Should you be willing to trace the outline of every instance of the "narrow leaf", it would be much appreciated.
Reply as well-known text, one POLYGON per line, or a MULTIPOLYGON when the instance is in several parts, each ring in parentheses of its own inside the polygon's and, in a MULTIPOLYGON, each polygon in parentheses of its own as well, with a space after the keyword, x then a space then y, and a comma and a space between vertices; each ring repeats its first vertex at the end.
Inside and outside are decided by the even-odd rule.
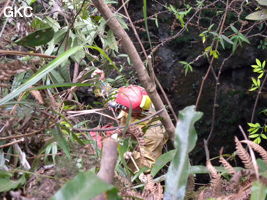
POLYGON ((166 164, 173 160, 174 156, 176 152, 176 150, 172 150, 170 151, 169 151, 161 155, 156 161, 156 162, 151 170, 151 175, 154 177, 165 165, 166 167, 166 164))
POLYGON ((58 57, 49 63, 47 66, 43 67, 29 79, 23 84, 1 99, 0 100, 0 105, 2 105, 6 103, 14 98, 19 95, 31 86, 38 82, 40 80, 50 72, 61 64, 68 59, 68 57, 75 53, 83 48, 83 46, 77 46, 79 47, 75 47, 68 50, 58 57))

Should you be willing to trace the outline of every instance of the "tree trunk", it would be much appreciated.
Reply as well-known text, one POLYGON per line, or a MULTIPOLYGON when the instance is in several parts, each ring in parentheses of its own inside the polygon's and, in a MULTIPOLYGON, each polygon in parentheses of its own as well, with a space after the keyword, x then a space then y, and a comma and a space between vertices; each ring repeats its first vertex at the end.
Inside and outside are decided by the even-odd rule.
MULTIPOLYGON (((145 67, 133 43, 128 35, 122 27, 110 9, 104 2, 103 0, 92 0, 95 6, 102 15, 107 22, 108 25, 113 32, 117 37, 123 49, 129 56, 138 75, 138 77, 142 85, 146 90, 154 105, 156 110, 160 110, 165 107, 158 93, 157 92, 155 83, 151 80, 145 67)), ((175 128, 168 113, 165 108, 164 111, 159 114, 162 119, 161 120, 167 132, 168 136, 172 137, 175 130, 175 128)))

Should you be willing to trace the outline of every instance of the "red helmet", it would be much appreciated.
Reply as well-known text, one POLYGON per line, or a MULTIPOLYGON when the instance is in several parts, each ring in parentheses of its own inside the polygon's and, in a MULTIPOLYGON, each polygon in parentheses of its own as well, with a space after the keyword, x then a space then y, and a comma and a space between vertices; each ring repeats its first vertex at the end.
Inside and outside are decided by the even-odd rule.
POLYGON ((140 112, 142 109, 147 110, 149 109, 151 105, 151 101, 147 94, 146 90, 143 87, 135 85, 129 85, 131 86, 127 86, 119 88, 116 96, 115 103, 110 102, 110 106, 114 107, 118 107, 123 109, 124 110, 129 110, 131 107, 134 112, 140 112), (148 104, 146 103, 149 102, 148 104))

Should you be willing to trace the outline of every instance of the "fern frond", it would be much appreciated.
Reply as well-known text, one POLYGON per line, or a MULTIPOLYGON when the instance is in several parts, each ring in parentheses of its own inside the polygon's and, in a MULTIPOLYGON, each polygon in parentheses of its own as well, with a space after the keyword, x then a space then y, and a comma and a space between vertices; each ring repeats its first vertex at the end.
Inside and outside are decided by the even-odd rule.
POLYGON ((248 145, 254 150, 259 153, 262 158, 267 165, 267 151, 262 147, 260 145, 248 140, 243 140, 240 142, 245 143, 248 145))
POLYGON ((238 137, 235 137, 236 149, 236 151, 241 160, 245 166, 246 169, 250 169, 254 170, 254 169, 251 157, 250 156, 246 150, 244 148, 240 142, 237 138, 238 137))
POLYGON ((221 185, 221 177, 220 175, 215 168, 211 163, 210 160, 207 160, 207 162, 206 166, 210 174, 211 178, 211 189, 212 187, 216 194, 217 191, 220 191, 221 185))
POLYGON ((221 164, 222 164, 229 174, 233 174, 232 175, 236 173, 236 172, 229 162, 228 161, 224 159, 222 155, 220 155, 220 160, 219 160, 221 164))

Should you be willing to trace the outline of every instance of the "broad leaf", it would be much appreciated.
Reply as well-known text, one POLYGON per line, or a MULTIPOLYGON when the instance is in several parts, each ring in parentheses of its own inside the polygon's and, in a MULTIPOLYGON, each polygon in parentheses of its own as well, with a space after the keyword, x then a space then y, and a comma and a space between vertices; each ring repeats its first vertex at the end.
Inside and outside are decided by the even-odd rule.
POLYGON ((79 174, 73 179, 65 184, 51 199, 52 200, 86 200, 91 199, 102 193, 109 191, 112 191, 114 188, 114 186, 106 183, 90 171, 86 171, 88 172, 83 172, 79 174))
POLYGON ((12 180, 11 177, 12 179, 12 174, 6 171, 0 170, 0 192, 5 192, 9 191, 13 189, 15 189, 22 185, 26 182, 26 179, 24 175, 23 174, 20 178, 16 180, 12 180))
POLYGON ((57 67, 62 63, 68 59, 68 57, 75 53, 83 48, 82 46, 78 46, 68 50, 58 57, 49 63, 47 66, 43 67, 29 79, 23 84, 1 99, 0 100, 0 105, 2 105, 6 103, 12 99, 19 95, 31 86, 38 82, 40 80, 50 72, 57 67))
POLYGON ((53 38, 54 34, 54 30, 51 28, 48 28, 44 29, 38 30, 17 41, 15 42, 19 45, 25 46, 32 47, 40 46, 48 43, 53 38))
POLYGON ((251 195, 250 200, 262 200, 266 199, 267 191, 267 186, 265 184, 258 181, 257 181, 253 183, 251 191, 251 195))
POLYGON ((264 10, 257 11, 250 14, 245 18, 248 20, 256 20, 254 21, 262 20, 266 20, 267 18, 267 9, 262 9, 264 10))
POLYGON ((257 1, 259 5, 264 7, 265 6, 266 8, 267 4, 267 0, 255 0, 257 1))
POLYGON ((193 149, 195 145, 197 140, 197 136, 196 131, 194 127, 195 122, 199 120, 202 116, 201 112, 195 112, 195 106, 189 106, 182 110, 179 114, 179 120, 176 127, 174 144, 176 148, 176 152, 173 160, 171 163, 166 176, 166 188, 164 196, 164 200, 180 200, 184 198, 186 190, 187 181, 189 173, 190 166, 188 154, 193 149))

